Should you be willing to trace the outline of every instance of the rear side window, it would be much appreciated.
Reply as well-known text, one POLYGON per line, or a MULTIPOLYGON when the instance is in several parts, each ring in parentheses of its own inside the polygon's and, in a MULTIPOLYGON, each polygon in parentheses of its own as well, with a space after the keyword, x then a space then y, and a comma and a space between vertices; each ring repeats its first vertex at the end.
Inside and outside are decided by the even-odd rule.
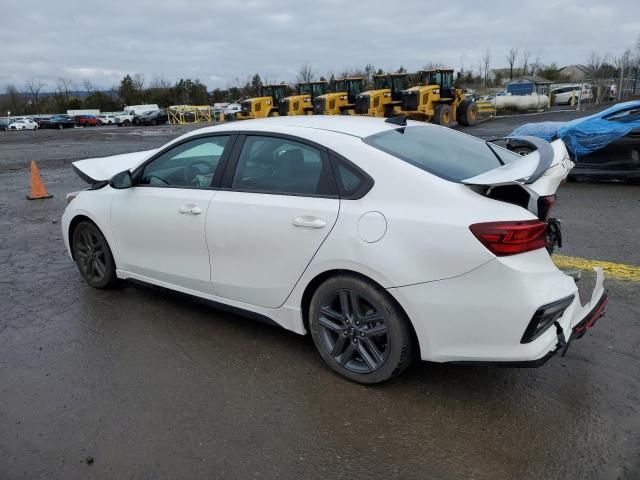
POLYGON ((232 188, 238 190, 278 194, 309 195, 326 194, 329 190, 325 179, 323 155, 320 151, 310 146, 287 139, 272 137, 249 136, 246 140, 242 148, 232 183, 232 188))
POLYGON ((518 156, 505 149, 494 146, 494 152, 484 140, 446 128, 442 128, 426 126, 411 126, 382 132, 363 138, 363 142, 444 179, 457 182, 486 172, 516 160, 518 156))

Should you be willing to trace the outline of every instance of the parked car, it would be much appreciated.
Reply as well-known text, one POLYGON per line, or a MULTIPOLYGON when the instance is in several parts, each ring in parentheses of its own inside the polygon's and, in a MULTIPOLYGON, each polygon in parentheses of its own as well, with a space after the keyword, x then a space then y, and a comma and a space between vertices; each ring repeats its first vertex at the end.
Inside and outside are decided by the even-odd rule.
MULTIPOLYGON (((640 181, 640 101, 632 101, 618 104, 595 114, 567 122, 545 122, 525 124, 512 132, 512 136, 530 135, 548 140, 560 138, 564 141, 576 165, 571 174, 572 178, 604 180, 640 181)), ((517 140, 509 140, 507 147, 518 153, 527 154, 532 151, 532 147, 517 140)))
POLYGON ((194 295, 257 316, 299 334, 310 333, 320 355, 331 369, 351 380, 367 384, 381 382, 400 373, 416 355, 427 361, 537 366, 578 338, 602 315, 606 301, 601 268, 590 300, 582 306, 574 279, 556 268, 545 248, 547 222, 557 190, 573 166, 562 140, 549 143, 535 138, 540 150, 525 157, 445 127, 403 120, 340 116, 299 116, 222 124, 192 131, 158 149, 73 162, 73 169, 93 187, 69 194, 61 223, 65 246, 86 282, 96 288, 108 288, 119 279, 135 279, 194 295))
POLYGON ((37 130, 39 127, 37 123, 30 119, 19 119, 11 122, 8 126, 8 130, 37 130))
POLYGON ((6 117, 0 117, 0 130, 6 131, 8 128, 11 122, 12 121, 8 118, 6 117))
POLYGON ((43 119, 39 124, 41 129, 42 128, 57 129, 61 130, 67 128, 73 128, 76 124, 74 120, 70 117, 66 115, 53 115, 47 119, 43 119))
POLYGON ((590 100, 592 97, 592 90, 590 85, 584 84, 575 84, 553 89, 550 94, 553 100, 556 105, 561 105, 565 104, 570 105, 576 105, 578 102, 578 98, 581 101, 590 100))
POLYGON ((115 119, 118 126, 129 126, 138 124, 138 117, 135 113, 135 111, 128 111, 130 112, 125 112, 121 114, 116 115, 115 119))
POLYGON ((224 108, 223 112, 224 112, 225 119, 230 120, 234 119, 237 113, 241 112, 242 110, 241 105, 237 103, 233 103, 224 108))
POLYGON ((140 116, 138 120, 140 125, 162 125, 168 123, 168 117, 166 109, 156 111, 146 112, 140 116))
POLYGON ((103 114, 98 117, 98 121, 100 125, 112 125, 116 124, 116 118, 114 115, 110 114, 103 114))
POLYGON ((85 127, 88 126, 97 126, 98 124, 98 117, 97 117, 93 115, 78 115, 74 117, 75 123, 79 126, 85 127))

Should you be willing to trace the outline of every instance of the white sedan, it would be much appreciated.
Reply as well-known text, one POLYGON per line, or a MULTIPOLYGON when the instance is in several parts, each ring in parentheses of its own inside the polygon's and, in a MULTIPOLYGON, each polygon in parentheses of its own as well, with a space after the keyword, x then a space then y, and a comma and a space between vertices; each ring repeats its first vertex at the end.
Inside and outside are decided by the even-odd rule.
POLYGON ((601 268, 591 298, 582 305, 574 279, 556 268, 547 250, 549 213, 557 189, 573 166, 563 142, 530 139, 538 149, 525 157, 449 128, 403 120, 337 116, 298 116, 236 122, 195 130, 155 150, 73 162, 74 169, 92 188, 70 194, 62 222, 65 245, 87 283, 96 288, 110 287, 119 279, 133 279, 183 292, 257 315, 298 334, 310 333, 322 358, 335 371, 354 382, 377 383, 399 374, 417 356, 428 361, 529 366, 540 365, 556 352, 562 352, 602 315, 606 301, 601 268))
POLYGON ((37 130, 39 127, 38 123, 30 119, 18 119, 9 124, 8 127, 9 130, 37 130))

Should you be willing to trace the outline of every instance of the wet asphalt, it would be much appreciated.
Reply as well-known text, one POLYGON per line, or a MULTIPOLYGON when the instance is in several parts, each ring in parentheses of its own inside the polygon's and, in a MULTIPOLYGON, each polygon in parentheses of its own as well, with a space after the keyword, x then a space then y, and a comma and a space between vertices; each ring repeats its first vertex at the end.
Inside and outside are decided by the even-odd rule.
MULTIPOLYGON (((475 368, 416 362, 402 376, 378 387, 364 387, 342 380, 324 366, 310 339, 214 309, 193 299, 159 289, 127 284, 112 292, 88 288, 65 252, 58 222, 64 208, 64 194, 85 186, 68 168, 71 160, 157 147, 189 127, 157 127, 146 129, 108 127, 65 131, 0 132, 0 479, 61 479, 330 478, 635 479, 640 476, 640 283, 609 280, 609 313, 562 358, 558 356, 539 369, 475 368), (28 161, 35 158, 53 199, 27 202, 28 161)), ((561 188, 556 213, 562 219, 566 243, 561 254, 639 265, 640 185, 568 183, 561 188)), ((523 118, 494 120, 468 130, 475 135, 504 135, 523 118)), ((591 276, 580 281, 588 289, 591 276)))

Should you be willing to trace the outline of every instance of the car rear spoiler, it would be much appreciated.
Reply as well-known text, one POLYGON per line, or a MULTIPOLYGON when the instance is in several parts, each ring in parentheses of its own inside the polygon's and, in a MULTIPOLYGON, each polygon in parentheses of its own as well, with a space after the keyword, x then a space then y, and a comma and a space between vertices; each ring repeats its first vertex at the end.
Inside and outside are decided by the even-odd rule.
POLYGON ((537 167, 534 171, 523 183, 526 184, 531 184, 538 180, 550 167, 552 164, 554 159, 555 153, 550 143, 545 140, 538 137, 530 136, 510 136, 506 137, 502 137, 490 140, 488 140, 489 143, 493 143, 501 141, 507 141, 514 140, 531 145, 539 154, 539 159, 537 167))

